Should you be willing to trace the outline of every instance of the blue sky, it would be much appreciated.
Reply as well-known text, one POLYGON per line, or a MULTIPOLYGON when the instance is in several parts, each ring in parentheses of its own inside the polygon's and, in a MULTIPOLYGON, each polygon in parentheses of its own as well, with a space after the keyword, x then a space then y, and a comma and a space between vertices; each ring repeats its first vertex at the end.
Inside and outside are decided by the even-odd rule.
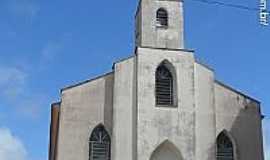
MULTIPOLYGON (((61 0, 54 1, 34 0, 0 0, 0 122, 0 147, 11 154, 0 152, 0 159, 13 160, 43 160, 47 159, 50 107, 50 103, 59 100, 59 89, 63 87, 95 76, 111 70, 112 63, 117 60, 128 56, 132 54, 134 47, 133 35, 134 31, 134 16, 137 0, 98 1, 82 0, 73 1, 61 0)), ((195 56, 215 69, 216 78, 262 101, 262 112, 268 116, 264 121, 265 143, 265 149, 270 160, 270 100, 268 96, 270 89, 270 72, 269 68, 270 50, 270 27, 260 26, 257 12, 241 10, 210 5, 190 0, 185 0, 185 40, 186 48, 195 50, 195 56)), ((241 4, 257 8, 259 0, 227 0, 224 2, 241 4)))

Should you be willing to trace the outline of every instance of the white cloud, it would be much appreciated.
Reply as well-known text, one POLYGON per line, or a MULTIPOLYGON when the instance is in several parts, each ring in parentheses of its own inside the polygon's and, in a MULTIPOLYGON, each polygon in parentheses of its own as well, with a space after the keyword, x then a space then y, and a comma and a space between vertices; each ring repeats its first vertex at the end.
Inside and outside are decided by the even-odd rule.
POLYGON ((26 150, 23 144, 20 139, 19 139, 13 135, 12 134, 9 129, 5 128, 0 128, 0 159, 3 160, 26 160, 27 154, 26 150))
MULTIPOLYGON (((10 67, 4 67, 0 66, 0 100, 3 101, 8 102, 10 107, 11 105, 19 115, 24 117, 31 118, 37 118, 39 117, 44 100, 44 96, 40 95, 37 93, 33 93, 29 86, 30 80, 27 72, 24 71, 18 68, 10 67)), ((1 119, 1 114, 0 117, 1 119)))
POLYGON ((264 146, 265 156, 265 160, 270 160, 270 120, 268 119, 264 119, 263 123, 264 137, 264 146))
POLYGON ((2 94, 8 98, 13 98, 17 96, 24 91, 25 84, 27 78, 27 74, 21 70, 16 68, 8 67, 0 67, 0 84, 1 94, 2 94))

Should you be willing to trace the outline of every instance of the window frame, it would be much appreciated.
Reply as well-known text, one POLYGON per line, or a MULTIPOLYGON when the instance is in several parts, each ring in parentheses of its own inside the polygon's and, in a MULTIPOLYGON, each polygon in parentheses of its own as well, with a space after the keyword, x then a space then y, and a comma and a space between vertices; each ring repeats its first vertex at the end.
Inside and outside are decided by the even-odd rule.
POLYGON ((227 130, 223 130, 223 131, 219 133, 216 139, 216 160, 218 160, 218 148, 219 142, 218 144, 219 138, 223 138, 220 136, 225 136, 226 139, 229 140, 230 144, 232 147, 232 152, 231 150, 232 154, 232 159, 230 160, 236 160, 238 159, 237 156, 238 158, 237 153, 237 147, 236 142, 234 138, 232 136, 227 130))
POLYGON ((174 67, 168 60, 164 60, 158 65, 155 71, 155 89, 154 93, 155 97, 155 103, 156 107, 172 108, 176 108, 178 107, 178 103, 177 84, 176 72, 174 67), (161 66, 166 68, 169 73, 170 73, 171 77, 171 82, 172 86, 171 93, 171 102, 173 103, 167 104, 159 104, 157 98, 158 98, 157 93, 157 74, 158 70, 161 66))
POLYGON ((92 157, 98 153, 94 153, 95 151, 93 146, 98 146, 99 151, 100 153, 100 150, 104 149, 105 155, 104 154, 105 160, 111 160, 111 138, 109 134, 105 128, 104 125, 100 124, 96 126, 91 133, 89 140, 89 160, 95 160, 99 158, 97 158, 92 157), (105 140, 102 140, 103 139, 105 140), (104 148, 101 148, 102 147, 104 148))
POLYGON ((156 20, 155 18, 156 22, 156 27, 159 28, 167 29, 169 26, 169 14, 167 10, 168 9, 166 9, 162 7, 160 8, 158 8, 156 12, 156 20))

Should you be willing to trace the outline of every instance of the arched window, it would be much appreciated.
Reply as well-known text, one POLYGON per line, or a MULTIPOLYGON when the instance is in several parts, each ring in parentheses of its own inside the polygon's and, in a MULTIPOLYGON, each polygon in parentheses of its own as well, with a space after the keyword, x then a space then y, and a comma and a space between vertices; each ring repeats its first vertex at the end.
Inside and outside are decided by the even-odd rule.
POLYGON ((219 160, 234 160, 234 147, 232 142, 230 138, 223 132, 221 132, 217 138, 216 146, 217 148, 216 159, 219 160))
POLYGON ((156 17, 156 22, 158 27, 167 27, 168 25, 168 15, 167 11, 163 8, 161 8, 157 10, 156 17))
POLYGON ((173 67, 172 65, 169 65, 169 63, 165 61, 166 62, 162 62, 158 67, 155 74, 155 91, 156 101, 156 105, 161 106, 170 106, 175 105, 174 96, 175 98, 174 92, 175 94, 175 89, 173 75, 169 69, 168 66, 173 67))
POLYGON ((89 160, 110 160, 110 146, 111 142, 109 134, 108 134, 103 125, 98 125, 92 132, 92 133, 90 137, 89 144, 89 160))

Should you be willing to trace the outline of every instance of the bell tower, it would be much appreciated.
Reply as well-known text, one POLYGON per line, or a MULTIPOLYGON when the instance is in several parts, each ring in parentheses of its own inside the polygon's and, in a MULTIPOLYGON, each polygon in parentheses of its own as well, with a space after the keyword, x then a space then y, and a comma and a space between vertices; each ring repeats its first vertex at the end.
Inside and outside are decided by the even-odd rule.
POLYGON ((184 49, 183 21, 183 0, 140 0, 136 14, 136 26, 135 35, 136 47, 145 47, 175 49, 184 49))

